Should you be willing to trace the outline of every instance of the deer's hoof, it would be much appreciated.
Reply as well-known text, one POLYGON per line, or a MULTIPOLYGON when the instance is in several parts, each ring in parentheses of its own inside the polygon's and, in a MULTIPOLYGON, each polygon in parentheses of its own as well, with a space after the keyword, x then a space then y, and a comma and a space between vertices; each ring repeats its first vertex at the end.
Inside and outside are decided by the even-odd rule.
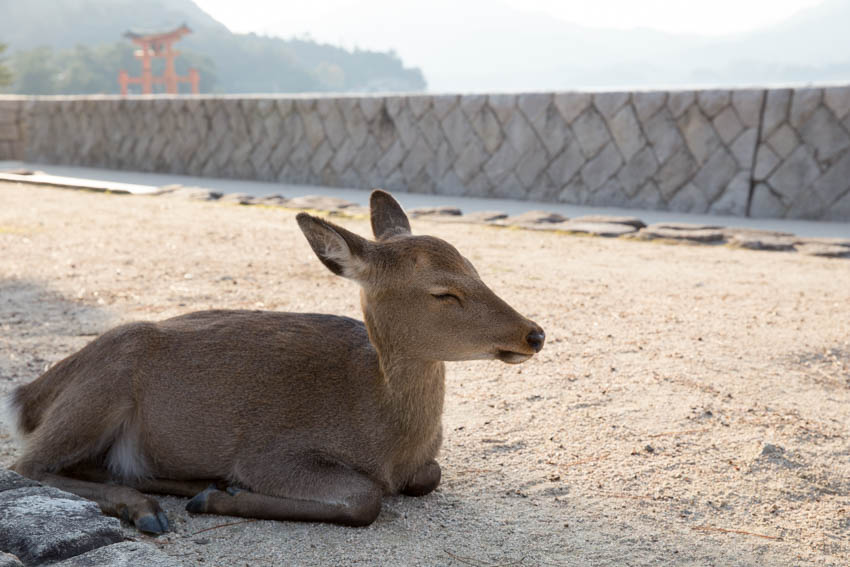
POLYGON ((209 502, 209 496, 214 493, 220 492, 213 483, 211 485, 201 492, 195 495, 186 505, 186 510, 192 514, 207 513, 209 502))
POLYGON ((145 533, 158 535, 167 532, 169 529, 169 523, 167 517, 163 511, 159 510, 154 513, 149 513, 135 519, 134 524, 137 529, 145 533))

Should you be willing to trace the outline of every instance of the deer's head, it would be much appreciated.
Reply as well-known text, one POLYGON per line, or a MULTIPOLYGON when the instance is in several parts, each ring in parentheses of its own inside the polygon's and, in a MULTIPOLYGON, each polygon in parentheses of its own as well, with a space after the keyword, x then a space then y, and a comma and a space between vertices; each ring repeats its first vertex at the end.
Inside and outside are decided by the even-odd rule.
POLYGON ((376 241, 370 241, 322 219, 302 213, 296 217, 299 225, 317 256, 333 273, 356 281, 361 287, 361 301, 370 338, 380 352, 393 351, 396 355, 427 360, 454 360, 497 359, 509 363, 521 363, 541 350, 546 336, 540 326, 518 313, 484 284, 472 264, 450 244, 436 237, 412 234, 407 216, 396 200, 387 192, 375 189, 370 198, 372 227, 376 241))

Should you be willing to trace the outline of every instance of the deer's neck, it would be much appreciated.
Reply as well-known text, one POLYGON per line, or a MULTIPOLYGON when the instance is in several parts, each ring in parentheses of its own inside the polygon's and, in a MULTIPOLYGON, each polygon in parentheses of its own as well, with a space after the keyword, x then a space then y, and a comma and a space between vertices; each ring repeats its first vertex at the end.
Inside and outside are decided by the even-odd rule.
POLYGON ((445 364, 441 361, 424 360, 410 355, 403 344, 399 344, 398 337, 390 337, 365 309, 364 318, 369 337, 377 353, 380 377, 386 397, 383 404, 394 427, 407 436, 413 437, 422 436, 422 442, 439 432, 443 408, 445 388, 445 364))

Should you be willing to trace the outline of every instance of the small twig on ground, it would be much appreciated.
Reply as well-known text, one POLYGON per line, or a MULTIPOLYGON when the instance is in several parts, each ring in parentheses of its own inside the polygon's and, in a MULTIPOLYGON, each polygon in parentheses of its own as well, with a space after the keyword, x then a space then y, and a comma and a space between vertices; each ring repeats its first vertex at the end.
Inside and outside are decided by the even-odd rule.
POLYGON ((780 540, 781 538, 776 536, 772 536, 736 529, 728 529, 710 526, 694 526, 692 529, 696 531, 728 533, 753 536, 765 539, 774 540, 780 540))
POLYGON ((196 532, 190 534, 186 537, 191 537, 199 534, 205 532, 217 529, 241 524, 250 523, 258 521, 258 519, 250 519, 239 521, 232 522, 221 524, 200 530, 196 532))

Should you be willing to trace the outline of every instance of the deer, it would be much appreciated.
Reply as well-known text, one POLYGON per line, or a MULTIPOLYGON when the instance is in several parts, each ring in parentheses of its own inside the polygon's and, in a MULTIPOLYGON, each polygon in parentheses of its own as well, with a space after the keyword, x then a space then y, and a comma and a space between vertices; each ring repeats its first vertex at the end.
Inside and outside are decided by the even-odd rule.
POLYGON ((374 241, 304 211, 295 217, 315 256, 334 274, 359 283, 363 321, 330 314, 237 310, 197 311, 157 322, 134 322, 113 328, 11 393, 7 401, 12 423, 24 446, 12 471, 96 502, 105 514, 122 518, 142 532, 155 535, 169 531, 169 520, 152 494, 168 494, 189 498, 186 508, 191 514, 214 514, 271 520, 325 522, 348 526, 367 526, 379 516, 383 495, 423 496, 435 490, 442 477, 437 458, 441 444, 446 361, 492 359, 511 364, 523 363, 541 350, 546 336, 541 326, 521 315, 484 284, 473 265, 448 242, 433 236, 412 234, 409 219, 397 201, 386 191, 374 190, 370 197, 370 218, 374 241))

